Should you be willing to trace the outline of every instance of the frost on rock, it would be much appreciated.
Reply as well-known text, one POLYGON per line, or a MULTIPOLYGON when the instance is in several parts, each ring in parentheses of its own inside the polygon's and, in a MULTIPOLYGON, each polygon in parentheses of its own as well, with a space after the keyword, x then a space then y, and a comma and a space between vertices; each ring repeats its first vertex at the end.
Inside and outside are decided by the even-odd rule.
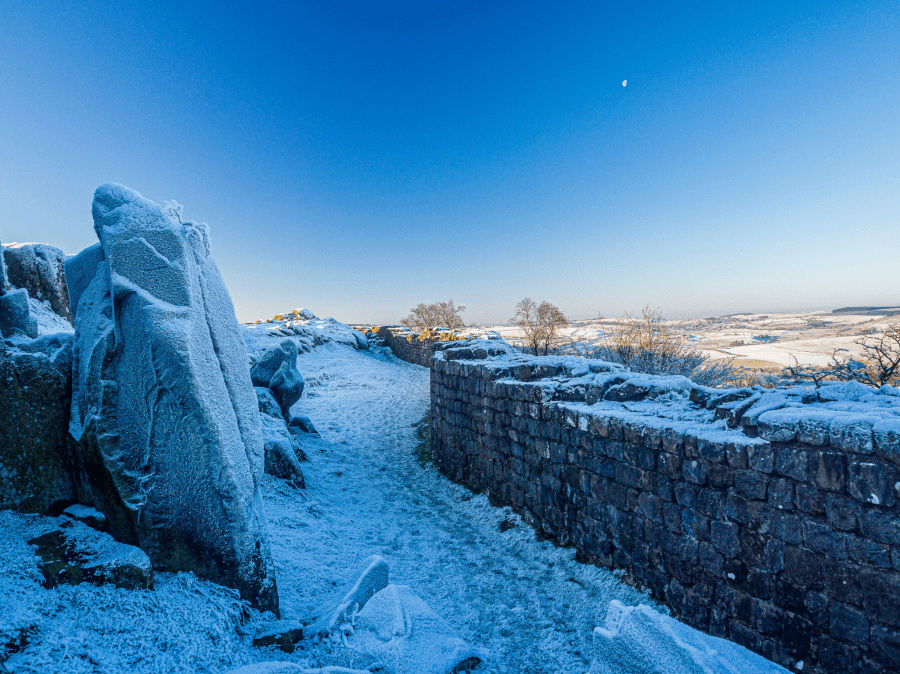
POLYGON ((4 247, 3 254, 8 281, 13 286, 25 289, 32 298, 39 301, 46 301, 54 313, 68 321, 72 321, 69 306, 69 299, 64 268, 66 257, 61 249, 45 244, 33 243, 11 243, 4 247))
POLYGON ((116 542, 112 537, 77 521, 67 521, 57 528, 29 541, 29 544, 36 546, 36 552, 40 558, 39 568, 44 577, 44 586, 51 589, 61 584, 77 585, 83 582, 88 582, 96 585, 111 584, 124 589, 149 589, 153 583, 153 570, 149 559, 145 553, 137 547, 116 542))
POLYGON ((370 670, 360 670, 351 668, 336 666, 328 666, 320 668, 310 668, 287 662, 263 662, 247 665, 230 671, 226 674, 372 674, 370 670))
POLYGON ((681 674, 786 674, 787 670, 764 658, 734 643, 702 633, 668 616, 663 615, 647 606, 627 606, 613 599, 609 606, 604 626, 594 629, 594 661, 590 674, 619 674, 623 672, 639 672, 643 674, 670 674, 674 672, 681 674))
POLYGON ((391 674, 455 674, 473 669, 480 664, 483 653, 471 646, 458 636, 453 629, 408 587, 391 584, 374 595, 355 617, 352 634, 347 639, 348 648, 360 656, 380 665, 382 671, 391 674))
POLYGON ((79 504, 75 504, 66 508, 62 514, 87 526, 98 531, 103 531, 106 526, 106 517, 99 511, 93 508, 79 504))
POLYGON ((76 443, 78 500, 94 505, 108 517, 109 531, 120 541, 140 546, 161 569, 193 571, 199 576, 235 588, 256 607, 278 611, 278 597, 260 488, 264 452, 257 402, 247 369, 246 349, 228 292, 210 253, 207 225, 180 221, 134 191, 117 184, 106 184, 96 190, 93 206, 94 226, 102 246, 102 261, 96 248, 89 248, 68 264, 85 272, 70 279, 78 299, 75 323, 74 375, 70 432, 76 443), (92 267, 95 271, 89 283, 81 288, 92 267))
POLYGON ((50 303, 45 300, 38 300, 29 296, 28 299, 30 314, 35 323, 38 336, 64 333, 73 334, 74 330, 73 324, 67 319, 61 317, 52 310, 50 303))
POLYGON ((98 272, 98 266, 104 261, 105 257, 102 244, 98 243, 87 248, 77 255, 70 257, 65 264, 65 273, 70 309, 73 319, 77 314, 77 310, 81 297, 98 272))
POLYGON ((277 345, 267 350, 254 365, 251 371, 251 379, 254 386, 268 388, 277 402, 285 419, 290 419, 290 407, 299 400, 302 395, 305 385, 304 380, 297 367, 297 346, 291 339, 284 339, 277 345))
POLYGON ((31 314, 31 304, 27 291, 23 289, 15 289, 6 292, 0 298, 0 333, 4 337, 20 336, 27 338, 36 338, 39 334, 38 323, 31 314))
POLYGON ((306 456, 283 418, 279 407, 268 388, 256 387, 255 389, 258 400, 265 458, 265 473, 284 479, 294 486, 304 488, 305 482, 300 463, 306 456))
POLYGON ((371 597, 388 586, 389 570, 386 561, 380 556, 376 555, 363 560, 347 583, 334 598, 320 606, 313 614, 311 622, 305 629, 306 636, 326 636, 340 628, 353 613, 360 610, 371 597))

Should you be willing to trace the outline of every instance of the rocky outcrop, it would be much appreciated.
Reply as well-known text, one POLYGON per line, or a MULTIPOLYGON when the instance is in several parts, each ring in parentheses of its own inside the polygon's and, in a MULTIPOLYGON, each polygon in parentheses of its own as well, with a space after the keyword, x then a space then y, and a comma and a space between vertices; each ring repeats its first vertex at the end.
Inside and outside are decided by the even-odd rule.
POLYGON ((70 385, 64 365, 71 352, 71 338, 57 337, 58 348, 52 339, 37 340, 29 345, 35 351, 30 353, 0 345, 0 507, 17 509, 23 512, 46 513, 59 504, 63 507, 74 500, 74 488, 68 471, 66 446, 70 395, 70 385))
POLYGON ((23 244, 12 244, 4 248, 3 255, 9 282, 12 286, 25 289, 34 299, 48 302, 52 310, 58 315, 70 321, 72 317, 69 308, 69 297, 65 277, 65 265, 66 257, 62 250, 45 244, 27 243, 23 244))
POLYGON ((160 568, 194 571, 197 575, 237 589, 253 606, 278 612, 278 598, 260 489, 264 456, 259 412, 246 363, 246 351, 228 291, 210 254, 208 226, 185 221, 122 185, 106 184, 96 190, 93 206, 94 225, 102 246, 102 261, 96 248, 87 249, 69 266, 84 271, 69 281, 78 298, 75 322, 74 377, 70 432, 74 441, 79 501, 94 505, 107 516, 109 531, 120 541, 141 547, 160 568), (85 288, 92 267, 96 271, 85 288))
POLYGON ((286 423, 276 402, 268 388, 256 387, 256 391, 262 427, 263 441, 265 457, 265 473, 284 479, 295 487, 304 488, 305 482, 300 462, 306 458, 292 430, 286 423))
POLYGON ((297 347, 294 341, 290 339, 284 339, 277 345, 265 351, 253 367, 251 371, 251 379, 255 387, 266 387, 271 391, 286 420, 290 418, 290 407, 299 400, 304 390, 304 380, 297 367, 297 347))

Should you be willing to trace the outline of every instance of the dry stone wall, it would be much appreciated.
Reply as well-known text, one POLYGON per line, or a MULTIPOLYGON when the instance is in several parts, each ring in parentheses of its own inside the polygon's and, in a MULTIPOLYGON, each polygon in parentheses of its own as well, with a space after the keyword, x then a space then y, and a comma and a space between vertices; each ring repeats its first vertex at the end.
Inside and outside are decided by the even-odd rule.
POLYGON ((377 334, 391 350, 398 359, 415 364, 427 367, 435 350, 435 345, 442 342, 430 339, 419 340, 419 336, 405 328, 394 326, 383 326, 378 329, 377 334))
POLYGON ((680 377, 658 378, 628 373, 610 364, 574 358, 527 358, 509 353, 501 343, 451 344, 431 360, 432 452, 441 472, 477 491, 486 491, 494 503, 512 506, 525 520, 562 545, 573 545, 583 560, 623 570, 667 604, 684 622, 711 634, 730 639, 796 672, 900 672, 900 415, 900 391, 886 387, 878 392, 845 386, 771 393, 752 388, 726 391, 697 387, 680 377))

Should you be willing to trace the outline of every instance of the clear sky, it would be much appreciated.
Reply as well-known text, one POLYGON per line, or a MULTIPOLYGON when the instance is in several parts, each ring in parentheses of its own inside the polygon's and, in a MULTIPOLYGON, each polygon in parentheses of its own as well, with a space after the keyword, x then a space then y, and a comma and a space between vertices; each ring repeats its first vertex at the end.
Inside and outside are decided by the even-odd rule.
POLYGON ((449 298, 467 304, 469 321, 505 322, 522 296, 553 301, 574 318, 617 315, 650 303, 670 317, 900 303, 900 2, 522 2, 408 1, 326 2, 2 1, 0 9, 0 240, 49 242, 72 254, 95 242, 89 211, 94 188, 107 181, 122 182, 157 202, 174 198, 185 206, 184 217, 210 223, 214 253, 243 321, 302 306, 343 321, 394 323, 416 304, 449 298))

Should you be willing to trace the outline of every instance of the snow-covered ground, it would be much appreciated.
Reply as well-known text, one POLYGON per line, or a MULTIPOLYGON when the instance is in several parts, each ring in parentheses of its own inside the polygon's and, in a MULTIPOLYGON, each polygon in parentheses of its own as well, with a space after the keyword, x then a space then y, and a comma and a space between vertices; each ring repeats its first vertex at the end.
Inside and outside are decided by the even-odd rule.
MULTIPOLYGON (((308 389, 293 411, 310 416, 327 443, 311 443, 305 469, 307 489, 302 492, 266 475, 264 492, 284 618, 301 619, 347 578, 347 572, 369 555, 380 554, 390 565, 392 582, 408 585, 473 645, 485 651, 484 672, 586 672, 590 664, 593 627, 602 623, 610 600, 654 604, 647 596, 619 582, 613 573, 574 561, 574 551, 535 540, 534 532, 506 508, 493 508, 487 500, 444 478, 430 463, 420 461, 416 431, 428 408, 428 370, 399 361, 379 348, 376 352, 358 351, 344 344, 329 341, 298 358, 308 389), (502 533, 498 525, 506 519, 518 525, 502 533)), ((10 672, 224 672, 233 666, 261 660, 286 660, 316 666, 331 664, 327 647, 306 642, 293 654, 250 646, 252 632, 263 619, 254 615, 239 635, 240 605, 227 591, 187 574, 158 574, 156 590, 130 591, 86 585, 40 589, 35 558, 24 541, 51 528, 55 519, 0 512, 0 546, 4 603, 0 625, 35 624, 28 646, 5 662, 10 672)))
MULTIPOLYGON (((536 540, 534 531, 507 508, 492 508, 487 499, 445 479, 419 450, 421 424, 428 408, 428 369, 399 361, 384 349, 360 350, 343 341, 327 340, 299 355, 299 367, 306 379, 306 391, 292 412, 310 416, 324 439, 305 446, 311 460, 303 465, 308 488, 298 491, 277 478, 265 476, 264 494, 284 618, 301 620, 347 579, 348 572, 369 555, 381 555, 389 564, 392 583, 408 585, 484 656, 480 672, 588 672, 592 664, 594 628, 603 624, 611 601, 660 608, 645 594, 622 583, 614 573, 574 561, 574 551, 536 540), (516 525, 501 532, 503 521, 516 525)), ((288 661, 314 668, 351 662, 337 662, 333 644, 304 640, 293 654, 251 646, 253 634, 268 618, 245 608, 230 591, 187 574, 158 574, 154 590, 125 590, 87 585, 41 589, 35 556, 25 541, 53 527, 55 518, 0 512, 0 634, 4 643, 23 627, 30 626, 26 647, 5 661, 10 672, 123 674, 127 672, 227 672, 240 665, 266 661, 288 661)), ((274 339, 249 340, 252 351, 273 344, 274 339)), ((665 644, 646 644, 653 653, 665 644)))
POLYGON ((487 499, 447 480, 431 464, 422 464, 417 453, 416 427, 428 408, 428 371, 382 353, 358 353, 343 345, 327 344, 299 357, 309 391, 293 410, 311 417, 324 437, 335 444, 334 450, 313 457, 314 469, 307 472, 307 490, 299 507, 296 494, 281 489, 268 492, 268 508, 281 595, 286 608, 301 614, 312 607, 335 582, 366 556, 379 553, 389 563, 393 582, 409 585, 472 644, 488 651, 484 672, 584 672, 590 667, 592 628, 601 623, 612 598, 629 604, 652 603, 647 596, 619 582, 611 572, 574 562, 574 551, 535 540, 534 532, 506 508, 492 508, 487 499), (501 533, 499 523, 509 519, 519 526, 501 533), (324 535, 310 536, 310 530, 320 530, 324 535))
MULTIPOLYGON (((819 311, 814 312, 783 314, 741 314, 704 319, 667 321, 667 325, 675 332, 684 336, 696 347, 713 359, 736 358, 735 363, 753 369, 778 369, 794 364, 794 358, 802 365, 827 366, 835 349, 847 349, 843 354, 858 357, 861 350, 854 342, 862 330, 881 330, 887 325, 900 322, 900 315, 887 316, 874 313, 854 314, 819 311)), ((611 326, 618 319, 573 321, 563 332, 564 337, 576 345, 589 345, 602 343, 604 336, 604 326, 611 326)), ((516 326, 501 325, 472 330, 474 335, 486 329, 496 332, 509 341, 521 341, 522 333, 516 326)))

